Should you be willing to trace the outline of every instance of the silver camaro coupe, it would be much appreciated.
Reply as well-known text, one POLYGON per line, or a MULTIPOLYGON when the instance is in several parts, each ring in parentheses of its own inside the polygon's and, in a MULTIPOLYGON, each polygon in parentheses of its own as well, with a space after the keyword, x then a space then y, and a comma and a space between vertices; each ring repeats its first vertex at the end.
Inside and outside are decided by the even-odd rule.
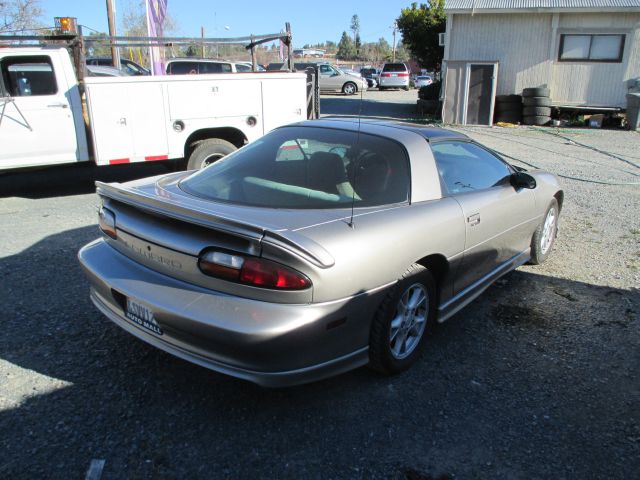
POLYGON ((182 172, 120 184, 96 183, 102 206, 98 215, 102 237, 82 248, 78 256, 91 285, 91 299, 102 313, 131 334, 166 352, 213 370, 268 386, 284 386, 314 381, 367 364, 388 375, 408 368, 422 352, 430 328, 455 314, 501 276, 527 262, 539 264, 550 254, 556 235, 563 194, 555 175, 513 167, 493 152, 461 134, 442 129, 380 121, 315 120, 279 128, 200 171, 182 172))

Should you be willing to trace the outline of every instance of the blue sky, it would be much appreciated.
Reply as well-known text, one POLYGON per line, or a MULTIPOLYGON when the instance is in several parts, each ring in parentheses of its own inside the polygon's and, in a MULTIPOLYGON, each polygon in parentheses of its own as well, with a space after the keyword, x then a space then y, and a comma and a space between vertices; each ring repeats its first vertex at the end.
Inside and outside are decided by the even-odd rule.
MULTIPOLYGON (((412 1, 386 0, 382 1, 364 0, 349 2, 343 0, 299 1, 286 0, 274 2, 250 0, 239 1, 191 0, 168 0, 168 12, 177 23, 177 36, 200 36, 200 26, 205 27, 205 35, 209 37, 240 36, 278 32, 287 20, 291 23, 295 47, 331 40, 338 42, 343 31, 351 33, 349 29, 352 16, 356 13, 359 17, 362 42, 373 42, 384 36, 391 44, 392 38, 391 25, 402 9, 411 5, 412 1)), ((76 16, 79 23, 100 31, 108 31, 105 0, 41 0, 45 23, 53 25, 53 16, 76 16)), ((140 4, 140 0, 116 0, 116 12, 119 19, 127 8, 133 9, 140 4)))

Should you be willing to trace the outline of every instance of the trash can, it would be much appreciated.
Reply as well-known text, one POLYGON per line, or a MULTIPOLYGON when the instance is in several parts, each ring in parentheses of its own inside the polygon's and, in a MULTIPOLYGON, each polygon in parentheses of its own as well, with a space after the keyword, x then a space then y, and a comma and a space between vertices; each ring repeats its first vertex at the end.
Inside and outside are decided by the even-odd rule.
POLYGON ((630 130, 640 130, 640 93, 629 93, 626 95, 627 101, 627 107, 626 114, 627 120, 630 130))

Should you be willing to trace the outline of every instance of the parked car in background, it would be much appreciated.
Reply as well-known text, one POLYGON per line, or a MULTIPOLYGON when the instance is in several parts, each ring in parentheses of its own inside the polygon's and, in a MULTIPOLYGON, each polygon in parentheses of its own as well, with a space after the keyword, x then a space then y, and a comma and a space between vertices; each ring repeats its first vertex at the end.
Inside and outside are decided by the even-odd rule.
POLYGON ((372 78, 377 80, 379 76, 380 71, 379 73, 378 69, 371 67, 365 67, 361 68, 360 73, 364 78, 372 78))
MULTIPOLYGON (((318 68, 319 74, 319 86, 321 92, 341 92, 347 95, 352 95, 360 91, 365 91, 368 87, 368 82, 358 72, 349 72, 341 69, 324 61, 317 62, 296 62, 292 65, 295 71, 304 71, 309 67, 318 68)), ((283 63, 271 63, 266 69, 270 71, 285 70, 288 66, 283 63)))
MULTIPOLYGON (((128 75, 150 75, 151 73, 149 70, 133 61, 128 59, 121 58, 120 61, 121 69, 128 75)), ((88 57, 86 60, 86 64, 88 65, 113 67, 113 62, 111 57, 88 57)))
POLYGON ((367 88, 373 88, 377 86, 377 82, 372 78, 370 77, 366 77, 359 72, 351 69, 346 69, 340 68, 340 70, 344 73, 362 78, 367 82, 367 88))
POLYGON ((87 65, 87 71, 89 76, 100 77, 108 77, 131 76, 123 70, 115 67, 110 66, 94 65, 87 65))
POLYGON ((347 95, 353 95, 360 91, 365 91, 368 87, 368 82, 358 74, 353 74, 347 73, 335 66, 328 64, 319 64, 320 81, 319 79, 320 90, 326 92, 341 92, 347 95))
POLYGON ((369 88, 374 88, 378 86, 379 77, 379 73, 377 69, 365 67, 360 70, 361 76, 367 80, 369 88))
POLYGON ((425 86, 431 85, 433 83, 433 79, 431 76, 427 75, 420 75, 416 77, 415 82, 415 87, 418 88, 425 86))
MULTIPOLYGON (((251 62, 235 62, 235 71, 239 73, 247 72, 251 72, 253 71, 251 62)), ((264 67, 261 65, 257 64, 256 67, 256 71, 262 71, 262 72, 266 71, 264 67)))
MULTIPOLYGON (((224 60, 196 58, 177 58, 167 61, 166 66, 166 73, 170 75, 191 74, 233 73, 239 73, 252 72, 252 66, 250 62, 233 62, 224 60)), ((257 65, 257 71, 265 71, 262 66, 257 65)))
POLYGON ((389 88, 402 88, 409 91, 410 81, 410 72, 406 64, 399 62, 388 62, 383 65, 379 78, 378 85, 379 90, 383 90, 389 88))
POLYGON ((323 119, 283 126, 198 172, 180 172, 123 184, 97 183, 101 237, 82 248, 78 256, 91 285, 91 300, 103 314, 129 333, 173 355, 205 367, 266 386, 285 386, 317 380, 367 364, 385 375, 405 370, 418 359, 431 328, 454 315, 503 275, 525 263, 540 264, 552 253, 564 194, 555 175, 538 170, 526 173, 461 133, 405 123, 323 119))
POLYGON ((234 70, 233 64, 230 62, 211 59, 185 58, 186 59, 177 58, 171 59, 166 62, 166 74, 171 75, 198 74, 227 73, 232 73, 234 70))

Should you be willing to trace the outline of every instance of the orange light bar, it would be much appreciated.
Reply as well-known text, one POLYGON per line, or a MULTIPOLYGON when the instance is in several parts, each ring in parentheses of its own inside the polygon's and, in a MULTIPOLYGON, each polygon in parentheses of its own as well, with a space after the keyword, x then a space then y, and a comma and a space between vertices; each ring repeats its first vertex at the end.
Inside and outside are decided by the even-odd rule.
POLYGON ((65 34, 73 34, 77 33, 77 19, 74 17, 55 17, 55 26, 58 33, 65 34))

